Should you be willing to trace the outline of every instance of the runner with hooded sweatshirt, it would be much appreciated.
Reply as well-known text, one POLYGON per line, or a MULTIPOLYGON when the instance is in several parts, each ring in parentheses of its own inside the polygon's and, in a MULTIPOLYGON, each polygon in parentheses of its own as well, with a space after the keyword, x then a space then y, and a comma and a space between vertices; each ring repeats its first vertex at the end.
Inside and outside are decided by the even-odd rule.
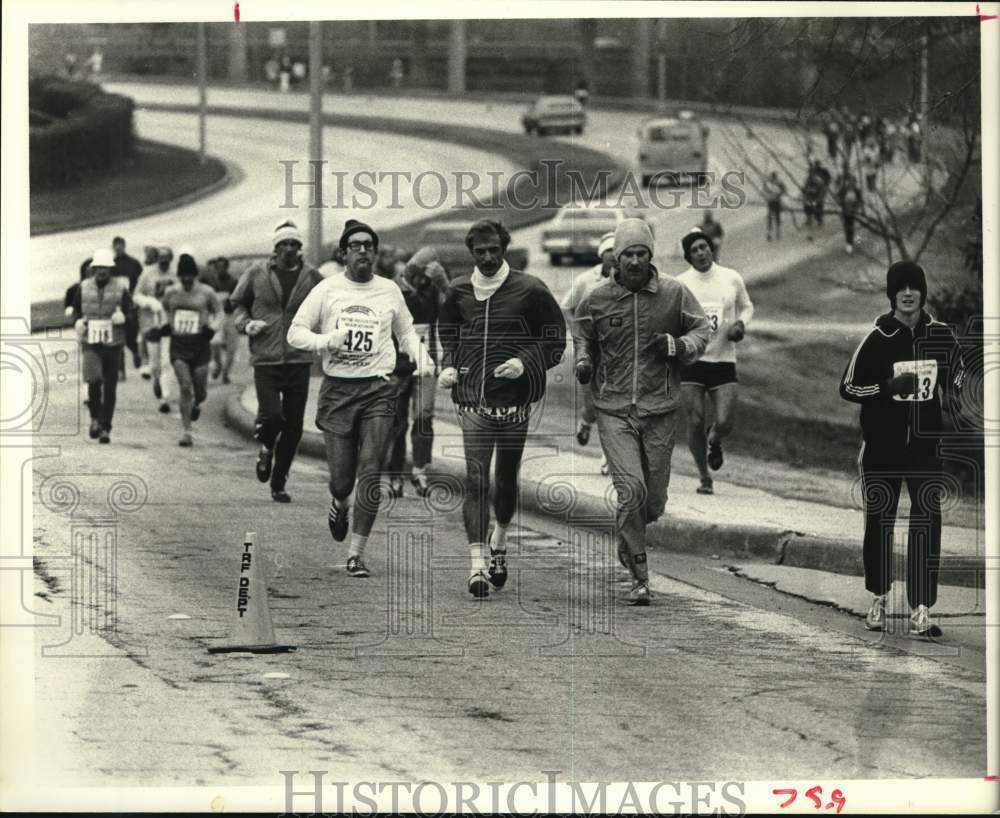
POLYGON ((892 580, 893 533, 902 480, 906 481, 910 502, 906 587, 911 613, 910 634, 914 636, 940 636, 941 629, 930 622, 929 609, 936 603, 941 539, 942 466, 938 450, 942 428, 942 395, 954 400, 960 392, 965 371, 958 342, 949 326, 935 320, 923 309, 928 292, 925 271, 912 261, 899 261, 888 268, 886 290, 892 309, 876 319, 875 325, 855 351, 841 380, 840 391, 842 398, 861 405, 862 448, 859 462, 864 493, 865 523, 863 550, 866 589, 874 595, 865 623, 869 630, 884 629, 886 599, 892 580))
POLYGON ((471 570, 467 588, 474 597, 488 597, 490 584, 499 589, 507 582, 506 533, 517 505, 518 473, 527 434, 531 404, 544 397, 547 370, 560 363, 565 347, 565 323, 562 312, 547 286, 538 278, 510 268, 504 258, 511 236, 500 222, 483 219, 472 224, 465 241, 476 265, 470 274, 459 276, 450 283, 439 317, 438 332, 444 355, 438 385, 451 390, 463 435, 466 469, 463 517, 470 548, 471 570), (496 522, 489 538, 489 471, 496 452, 494 507, 496 522), (490 560, 488 570, 483 557, 483 546, 489 542, 490 560))

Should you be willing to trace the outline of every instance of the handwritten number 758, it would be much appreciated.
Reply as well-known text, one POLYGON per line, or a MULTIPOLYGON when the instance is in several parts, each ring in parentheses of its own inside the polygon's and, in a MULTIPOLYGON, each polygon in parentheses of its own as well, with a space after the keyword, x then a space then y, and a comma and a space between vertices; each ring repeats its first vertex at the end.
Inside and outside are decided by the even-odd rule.
MULTIPOLYGON (((826 804, 825 808, 829 810, 836 806, 836 813, 840 813, 844 806, 846 801, 840 789, 834 789, 830 796, 830 802, 826 804)), ((823 807, 823 802, 821 798, 822 790, 821 786, 814 786, 804 793, 805 797, 813 801, 815 810, 823 807)), ((780 808, 785 808, 791 805, 796 799, 798 792, 794 789, 775 789, 771 792, 776 795, 788 796, 787 800, 780 804, 780 808)))

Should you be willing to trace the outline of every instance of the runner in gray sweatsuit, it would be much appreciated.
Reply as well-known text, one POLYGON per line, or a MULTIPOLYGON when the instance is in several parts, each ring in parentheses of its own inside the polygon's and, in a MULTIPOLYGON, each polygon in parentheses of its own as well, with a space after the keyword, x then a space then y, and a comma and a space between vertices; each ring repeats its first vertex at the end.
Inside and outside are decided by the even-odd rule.
POLYGON ((616 229, 614 247, 618 269, 609 282, 588 294, 576 308, 573 325, 576 352, 575 373, 580 383, 591 385, 600 436, 619 501, 616 521, 619 559, 631 572, 635 581, 628 601, 641 605, 650 604, 645 547, 645 527, 662 515, 666 502, 675 429, 675 412, 680 402, 680 369, 700 357, 710 338, 709 323, 701 306, 689 290, 673 278, 660 274, 652 264, 653 236, 644 219, 626 219, 616 229))

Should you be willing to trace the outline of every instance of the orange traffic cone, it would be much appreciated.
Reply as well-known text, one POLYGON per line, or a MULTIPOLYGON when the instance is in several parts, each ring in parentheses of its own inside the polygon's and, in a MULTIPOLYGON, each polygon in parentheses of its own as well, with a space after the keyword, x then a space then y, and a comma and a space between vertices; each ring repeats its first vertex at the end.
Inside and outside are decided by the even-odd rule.
POLYGON ((255 532, 246 532, 242 546, 235 599, 235 634, 231 643, 209 648, 208 653, 242 652, 267 653, 287 652, 297 650, 294 646, 276 644, 274 629, 269 608, 266 582, 262 562, 262 551, 255 543, 255 532))

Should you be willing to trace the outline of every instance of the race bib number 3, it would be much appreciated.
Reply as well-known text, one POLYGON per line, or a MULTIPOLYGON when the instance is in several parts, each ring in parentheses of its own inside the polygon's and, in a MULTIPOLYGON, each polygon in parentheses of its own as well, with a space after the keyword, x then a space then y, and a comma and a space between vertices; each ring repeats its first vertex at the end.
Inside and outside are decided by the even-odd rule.
POLYGON ((932 399, 935 393, 937 377, 937 362, 933 360, 917 360, 913 361, 903 361, 895 362, 893 366, 893 376, 911 373, 917 374, 917 390, 914 394, 894 395, 893 399, 897 401, 916 402, 922 402, 932 399))
POLYGON ((717 333, 720 325, 723 319, 723 305, 720 303, 705 303, 703 308, 709 323, 710 330, 713 335, 717 333))
POLYGON ((200 316, 197 311, 189 310, 176 310, 174 314, 172 325, 173 332, 178 335, 193 335, 198 333, 200 326, 200 316))
POLYGON ((366 357, 374 353, 378 348, 380 325, 380 320, 376 317, 353 314, 341 315, 339 322, 339 328, 347 330, 343 347, 343 354, 353 357, 366 357))
POLYGON ((113 326, 111 320, 105 319, 89 319, 87 323, 87 340, 89 344, 111 344, 113 341, 113 326))

